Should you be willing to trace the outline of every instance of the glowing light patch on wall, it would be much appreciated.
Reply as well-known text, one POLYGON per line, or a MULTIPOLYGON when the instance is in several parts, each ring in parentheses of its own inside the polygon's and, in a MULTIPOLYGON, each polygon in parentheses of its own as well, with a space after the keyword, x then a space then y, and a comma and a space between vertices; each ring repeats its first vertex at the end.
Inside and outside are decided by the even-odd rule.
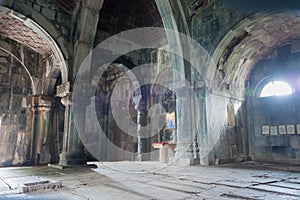
POLYGON ((265 85, 261 92, 260 97, 276 96, 287 95, 292 94, 292 89, 290 85, 283 81, 272 81, 265 85))

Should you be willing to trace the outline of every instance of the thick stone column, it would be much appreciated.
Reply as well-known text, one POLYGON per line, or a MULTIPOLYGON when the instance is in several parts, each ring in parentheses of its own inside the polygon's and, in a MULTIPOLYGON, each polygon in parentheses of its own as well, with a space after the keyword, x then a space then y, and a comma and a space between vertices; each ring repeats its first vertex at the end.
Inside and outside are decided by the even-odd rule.
MULTIPOLYGON (((103 4, 103 0, 83 0, 75 35, 77 35, 74 48, 74 59, 73 70, 71 70, 70 79, 74 81, 81 64, 88 55, 94 46, 94 41, 98 23, 100 10, 103 4)), ((60 156, 59 165, 68 165, 81 164, 86 163, 85 158, 84 160, 83 146, 77 133, 85 130, 76 130, 75 124, 71 107, 71 95, 69 94, 61 99, 66 108, 65 113, 65 125, 63 147, 63 151, 60 156)), ((76 104, 77 107, 74 109, 81 110, 81 115, 75 117, 81 117, 84 119, 76 120, 77 123, 82 123, 77 126, 84 129, 85 125, 85 119, 86 105, 79 106, 76 104)), ((84 73, 86 74, 83 80, 84 84, 89 84, 91 80, 90 75, 90 70, 89 66, 87 66, 84 73)))
POLYGON ((180 88, 176 90, 176 108, 177 130, 177 145, 175 151, 175 158, 176 164, 181 165, 194 165, 200 163, 198 145, 196 137, 195 116, 193 115, 195 111, 194 102, 195 100, 192 95, 193 89, 188 87, 183 87, 185 88, 180 88))
POLYGON ((32 96, 32 110, 33 114, 32 125, 31 151, 31 158, 33 162, 35 165, 42 164, 46 164, 50 163, 51 159, 50 148, 51 143, 50 139, 51 129, 50 124, 51 118, 51 114, 52 98, 50 97, 42 96, 38 95, 40 96, 32 96))
MULTIPOLYGON (((71 78, 74 79, 76 78, 76 73, 78 70, 82 62, 87 56, 94 47, 94 42, 97 29, 98 25, 99 15, 99 13, 103 5, 104 0, 82 0, 82 4, 80 14, 80 18, 79 18, 76 30, 76 34, 74 34, 79 36, 79 38, 76 38, 75 46, 74 51, 75 49, 74 56, 74 71, 71 78)), ((89 74, 89 69, 87 66, 87 71, 86 73, 88 77, 84 77, 88 80, 90 79, 89 74)))
MULTIPOLYGON (((183 59, 178 56, 171 55, 172 59, 173 73, 173 80, 176 92, 176 109, 177 131, 177 144, 175 156, 175 161, 180 165, 188 165, 199 164, 198 147, 196 137, 196 131, 194 117, 194 101, 191 97, 192 89, 189 87, 185 87, 186 76, 184 68, 184 64, 183 59)), ((161 16, 164 27, 173 30, 178 31, 185 33, 189 35, 188 26, 186 22, 183 18, 179 18, 177 19, 173 12, 172 6, 170 1, 165 1, 155 0, 157 6, 161 16), (178 24, 180 20, 183 24, 182 29, 180 30, 178 24)), ((182 52, 184 50, 181 45, 181 41, 180 35, 175 32, 166 32, 168 41, 171 49, 172 47, 178 55, 183 55, 182 52)), ((182 17, 184 14, 180 9, 181 5, 178 4, 182 17)))
MULTIPOLYGON (((67 166, 68 165, 76 165, 85 164, 86 160, 83 151, 83 146, 78 135, 78 131, 77 131, 74 123, 74 119, 72 114, 71 101, 71 94, 68 94, 68 96, 63 97, 61 101, 65 107, 65 115, 64 128, 63 149, 61 154, 60 155, 59 165, 67 166)), ((84 116, 85 110, 84 108, 82 112, 84 112, 82 116, 84 116)), ((82 119, 82 123, 85 123, 85 119, 82 119)), ((84 128, 84 124, 80 124, 83 126, 84 128)))
POLYGON ((137 154, 137 158, 135 158, 139 161, 143 161, 150 160, 150 157, 148 153, 150 152, 149 142, 148 133, 147 129, 143 128, 147 125, 148 112, 147 103, 142 99, 135 105, 135 109, 137 110, 137 125, 138 123, 137 132, 138 141, 137 154))

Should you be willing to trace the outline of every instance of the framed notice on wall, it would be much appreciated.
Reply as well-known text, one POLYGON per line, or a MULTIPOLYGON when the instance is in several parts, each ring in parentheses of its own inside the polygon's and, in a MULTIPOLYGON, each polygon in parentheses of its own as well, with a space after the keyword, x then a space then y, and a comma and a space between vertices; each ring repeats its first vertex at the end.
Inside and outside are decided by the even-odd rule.
POLYGON ((279 134, 286 134, 286 126, 284 125, 280 125, 278 126, 279 132, 279 134))
POLYGON ((175 112, 171 112, 173 113, 166 113, 166 129, 176 129, 176 116, 175 112))
POLYGON ((293 125, 287 125, 287 134, 295 134, 295 126, 293 125))
POLYGON ((270 134, 273 135, 278 135, 278 127, 276 126, 271 126, 270 129, 270 134))
POLYGON ((297 133, 300 134, 300 124, 298 124, 296 125, 297 131, 297 133))
POLYGON ((263 125, 262 128, 262 134, 264 135, 268 135, 270 133, 269 126, 267 125, 263 125))

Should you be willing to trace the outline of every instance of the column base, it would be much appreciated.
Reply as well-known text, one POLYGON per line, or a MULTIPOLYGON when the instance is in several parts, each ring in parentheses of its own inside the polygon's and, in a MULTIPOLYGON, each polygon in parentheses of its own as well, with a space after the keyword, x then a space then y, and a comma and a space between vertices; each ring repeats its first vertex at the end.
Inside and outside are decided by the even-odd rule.
POLYGON ((75 165, 83 165, 87 163, 87 162, 83 153, 81 152, 64 152, 60 154, 59 166, 60 165, 64 166, 75 165))
POLYGON ((180 158, 176 160, 174 164, 178 166, 187 166, 196 165, 200 165, 200 159, 198 158, 180 158))
POLYGON ((200 162, 199 149, 194 150, 191 148, 192 144, 185 144, 185 146, 191 146, 187 148, 179 147, 178 146, 175 150, 175 155, 174 164, 176 165, 183 166, 200 165, 200 162))
POLYGON ((147 154, 149 153, 140 153, 142 154, 138 154, 136 157, 136 161, 141 161, 139 162, 144 161, 150 161, 151 159, 150 160, 150 155, 147 154))

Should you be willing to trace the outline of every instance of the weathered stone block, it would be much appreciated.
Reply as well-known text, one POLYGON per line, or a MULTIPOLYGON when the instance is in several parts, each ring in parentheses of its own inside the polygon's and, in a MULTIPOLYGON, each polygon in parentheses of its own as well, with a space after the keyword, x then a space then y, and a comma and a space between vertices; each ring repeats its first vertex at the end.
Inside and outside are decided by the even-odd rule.
POLYGON ((47 8, 43 8, 42 10, 42 14, 48 19, 53 20, 55 19, 56 13, 54 10, 51 10, 47 8))
POLYGON ((49 33, 53 38, 57 38, 59 35, 56 29, 53 24, 52 24, 42 15, 36 11, 33 11, 32 16, 33 19, 49 33))
POLYGON ((15 10, 26 16, 30 16, 32 14, 33 10, 32 8, 23 3, 18 2, 16 1, 13 6, 14 10, 15 10))
POLYGON ((62 26, 60 26, 61 31, 63 35, 69 36, 70 32, 71 31, 67 28, 62 26))
POLYGON ((13 5, 14 1, 8 0, 2 0, 2 5, 5 6, 9 7, 10 9, 13 5))
POLYGON ((38 11, 36 12, 41 12, 41 8, 42 8, 40 5, 36 4, 33 5, 34 10, 38 11))
POLYGON ((236 162, 236 157, 227 157, 225 158, 217 158, 215 164, 215 165, 219 165, 224 164, 232 163, 236 162))
POLYGON ((7 63, 8 62, 6 57, 0 57, 0 61, 1 65, 7 63))
POLYGON ((299 160, 300 156, 300 148, 295 148, 297 149, 292 149, 292 158, 299 160))
POLYGON ((63 37, 59 37, 57 40, 59 46, 63 53, 63 54, 67 60, 69 57, 68 46, 66 42, 63 37))
POLYGON ((58 23, 59 24, 64 26, 65 27, 69 27, 71 26, 71 22, 70 19, 71 21, 71 16, 65 13, 61 12, 57 12, 56 15, 56 19, 58 23))
POLYGON ((291 137, 290 140, 290 145, 291 147, 296 149, 300 149, 300 139, 299 141, 298 136, 294 136, 296 137, 291 137))
POLYGON ((10 131, 8 135, 8 138, 7 143, 10 144, 15 144, 17 140, 17 134, 15 130, 14 129, 16 129, 16 126, 12 126, 14 125, 10 126, 7 128, 12 128, 13 130, 10 131))
POLYGON ((48 7, 49 6, 49 2, 46 0, 36 0, 36 3, 44 7, 48 7))
POLYGON ((9 54, 7 52, 0 50, 0 56, 7 57, 9 54))
MULTIPOLYGON (((8 68, 2 65, 2 64, 1 62, 0 70, 0 74, 6 74, 8 72, 8 68)), ((1 81, 2 76, 0 79, 1 81)))

